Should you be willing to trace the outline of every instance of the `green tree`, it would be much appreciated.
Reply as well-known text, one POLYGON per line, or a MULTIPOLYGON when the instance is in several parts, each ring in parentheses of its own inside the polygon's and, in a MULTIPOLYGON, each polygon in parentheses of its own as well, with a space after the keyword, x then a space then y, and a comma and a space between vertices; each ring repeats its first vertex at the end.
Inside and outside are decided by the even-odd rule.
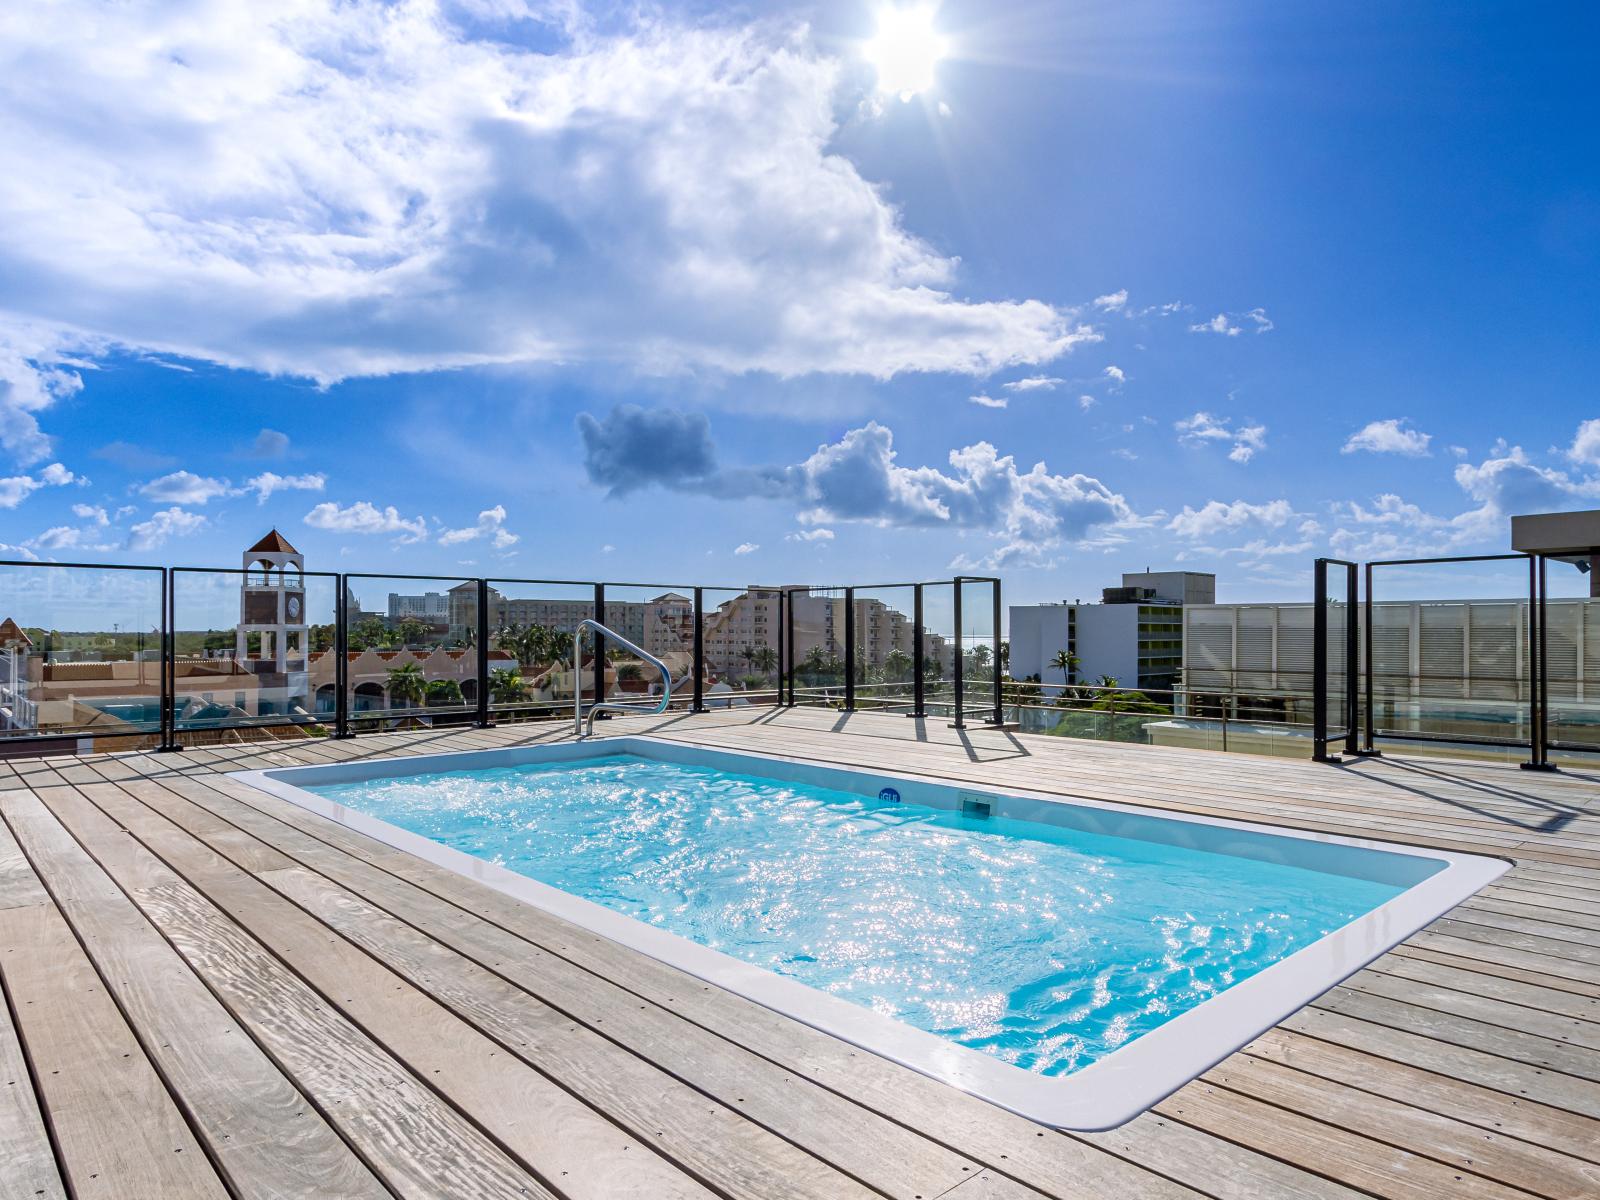
POLYGON ((511 704, 524 700, 527 694, 527 685, 520 671, 509 668, 497 668, 490 673, 490 689, 494 703, 511 704))
POLYGON ((427 681, 421 668, 414 661, 386 670, 386 687, 392 707, 420 707, 424 702, 427 692, 427 681))
POLYGON ((884 668, 886 678, 890 681, 901 682, 908 678, 913 672, 914 659, 899 648, 890 651, 885 659, 884 668))
POLYGON ((776 670, 778 663, 778 655, 775 649, 769 646, 764 646, 755 651, 753 663, 757 670, 769 675, 776 670))
POLYGON ((310 649, 315 652, 327 652, 333 649, 335 642, 335 627, 332 623, 309 626, 310 649))
POLYGON ((381 618, 373 616, 364 619, 351 628, 348 639, 349 648, 358 652, 385 646, 389 643, 390 633, 381 618))
POLYGON ((455 680, 441 679, 428 682, 426 686, 426 704, 430 707, 452 706, 465 704, 464 695, 459 684, 455 680))
POLYGON ((426 624, 414 617, 408 616, 399 621, 392 631, 394 640, 400 648, 407 648, 422 642, 430 635, 430 629, 426 624))

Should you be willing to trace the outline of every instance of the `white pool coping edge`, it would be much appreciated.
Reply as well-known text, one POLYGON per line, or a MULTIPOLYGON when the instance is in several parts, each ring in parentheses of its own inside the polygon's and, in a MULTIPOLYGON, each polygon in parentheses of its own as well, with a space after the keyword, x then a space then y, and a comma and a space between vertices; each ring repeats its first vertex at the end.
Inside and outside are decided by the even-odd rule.
POLYGON ((737 751, 635 736, 240 772, 230 777, 440 867, 466 877, 826 1033, 1048 1126, 1096 1132, 1124 1124, 1448 911, 1511 868, 1507 860, 1082 798, 829 766, 802 759, 737 751), (580 760, 620 753, 770 776, 779 764, 790 779, 872 795, 887 785, 916 792, 955 790, 1003 800, 1038 801, 1435 861, 1443 868, 1363 916, 1067 1076, 1044 1077, 674 934, 306 791, 289 780, 317 786, 405 775, 580 760))

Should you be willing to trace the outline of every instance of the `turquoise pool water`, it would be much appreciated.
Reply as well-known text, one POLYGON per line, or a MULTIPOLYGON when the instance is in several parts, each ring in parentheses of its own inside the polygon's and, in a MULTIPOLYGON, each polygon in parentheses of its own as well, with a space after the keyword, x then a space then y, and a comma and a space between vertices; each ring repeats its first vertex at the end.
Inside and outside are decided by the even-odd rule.
POLYGON ((976 817, 822 788, 626 755, 577 762, 407 776, 307 789, 338 803, 1042 1075, 1069 1074, 1373 909, 1405 889, 1337 874, 1000 817, 976 817))

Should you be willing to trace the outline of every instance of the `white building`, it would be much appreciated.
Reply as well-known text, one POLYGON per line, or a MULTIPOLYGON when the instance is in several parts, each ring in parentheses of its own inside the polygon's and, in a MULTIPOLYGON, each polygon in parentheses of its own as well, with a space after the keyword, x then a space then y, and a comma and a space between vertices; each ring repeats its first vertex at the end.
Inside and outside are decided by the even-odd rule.
POLYGON ((1173 571, 1163 572, 1123 573, 1121 587, 1105 589, 1100 603, 1062 602, 1010 607, 1010 674, 1017 679, 1037 677, 1049 695, 1058 694, 1065 683, 1094 683, 1103 676, 1114 678, 1125 687, 1156 690, 1172 689, 1178 681, 1182 662, 1182 614, 1186 605, 1213 603, 1215 596, 1215 576, 1209 573, 1173 571), (1078 658, 1077 670, 1064 673, 1054 662, 1061 651, 1078 658))

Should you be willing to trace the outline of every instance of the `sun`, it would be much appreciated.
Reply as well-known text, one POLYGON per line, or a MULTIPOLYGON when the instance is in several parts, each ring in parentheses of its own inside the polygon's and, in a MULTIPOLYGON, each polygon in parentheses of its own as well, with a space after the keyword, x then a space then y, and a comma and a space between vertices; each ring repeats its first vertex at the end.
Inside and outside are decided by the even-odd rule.
POLYGON ((864 44, 863 53, 876 70, 878 89, 906 100, 935 86, 936 66, 947 54, 948 40, 936 29, 936 7, 930 4, 906 6, 885 6, 878 11, 876 33, 864 44))

